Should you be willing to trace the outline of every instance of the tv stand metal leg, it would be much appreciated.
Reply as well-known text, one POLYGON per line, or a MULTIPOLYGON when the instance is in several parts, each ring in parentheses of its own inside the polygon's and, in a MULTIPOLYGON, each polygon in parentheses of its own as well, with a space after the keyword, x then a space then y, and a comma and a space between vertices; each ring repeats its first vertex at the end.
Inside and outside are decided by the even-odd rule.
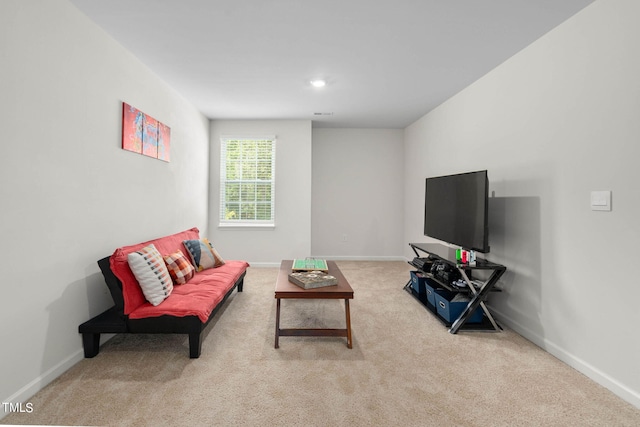
POLYGON ((502 270, 494 270, 492 274, 486 282, 477 291, 475 288, 463 268, 458 268, 467 285, 473 294, 473 297, 465 309, 452 325, 448 332, 453 334, 457 333, 462 326, 468 319, 476 309, 480 306, 491 323, 495 331, 500 331, 501 329, 497 324, 483 301, 491 290, 503 272, 502 270))

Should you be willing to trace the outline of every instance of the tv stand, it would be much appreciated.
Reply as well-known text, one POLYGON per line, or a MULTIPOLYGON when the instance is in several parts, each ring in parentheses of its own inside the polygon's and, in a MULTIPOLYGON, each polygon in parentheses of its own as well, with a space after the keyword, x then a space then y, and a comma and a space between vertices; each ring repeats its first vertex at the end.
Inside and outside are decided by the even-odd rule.
POLYGON ((436 308, 427 299, 416 292, 411 285, 411 279, 403 288, 410 293, 449 328, 450 333, 455 334, 460 330, 479 330, 500 331, 501 327, 497 324, 484 302, 490 292, 501 291, 495 285, 506 270, 505 266, 477 258, 475 264, 461 264, 456 261, 455 249, 441 244, 415 243, 409 243, 419 261, 410 261, 409 264, 416 268, 442 288, 450 292, 467 294, 470 298, 468 305, 454 321, 450 322, 438 315, 436 308), (430 272, 430 268, 426 268, 426 263, 421 261, 425 259, 443 262, 457 269, 467 286, 463 288, 459 288, 436 277, 430 272), (479 306, 483 312, 483 321, 479 323, 466 323, 479 306), (473 272, 481 270, 489 272, 489 278, 479 280, 472 276, 473 272))

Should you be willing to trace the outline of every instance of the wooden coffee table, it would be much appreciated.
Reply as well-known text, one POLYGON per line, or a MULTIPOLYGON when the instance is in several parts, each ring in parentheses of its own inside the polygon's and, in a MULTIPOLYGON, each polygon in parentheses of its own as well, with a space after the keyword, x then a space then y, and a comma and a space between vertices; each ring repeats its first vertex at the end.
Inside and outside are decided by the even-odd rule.
POLYGON ((280 269, 275 288, 275 297, 277 301, 275 338, 275 348, 279 348, 279 336, 320 336, 347 337, 347 347, 352 349, 352 338, 350 320, 349 299, 353 299, 354 294, 353 290, 337 266, 334 261, 328 261, 328 273, 338 279, 338 285, 309 289, 304 289, 288 281, 288 276, 291 272, 293 260, 282 260, 280 269), (281 299, 345 299, 346 328, 342 329, 280 329, 280 313, 281 299))

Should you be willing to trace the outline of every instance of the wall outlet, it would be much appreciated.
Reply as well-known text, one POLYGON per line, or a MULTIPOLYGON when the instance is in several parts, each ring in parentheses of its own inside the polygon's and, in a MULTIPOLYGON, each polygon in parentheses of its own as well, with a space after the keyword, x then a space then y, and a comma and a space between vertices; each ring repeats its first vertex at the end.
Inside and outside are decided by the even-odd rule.
POLYGON ((598 211, 611 211, 611 190, 605 191, 592 191, 590 200, 591 204, 591 210, 598 211))

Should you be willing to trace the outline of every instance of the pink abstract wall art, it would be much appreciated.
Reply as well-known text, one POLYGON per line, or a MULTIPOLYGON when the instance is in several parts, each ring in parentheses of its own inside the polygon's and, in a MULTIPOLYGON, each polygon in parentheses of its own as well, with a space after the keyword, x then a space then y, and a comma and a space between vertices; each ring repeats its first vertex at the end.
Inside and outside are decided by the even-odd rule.
POLYGON ((123 149, 168 162, 170 161, 170 128, 156 119, 144 113, 128 104, 123 101, 122 140, 122 147, 123 149))
POLYGON ((122 139, 122 149, 138 153, 142 153, 142 135, 144 115, 142 112, 131 106, 123 102, 123 116, 122 139))
POLYGON ((157 154, 157 158, 164 161, 169 162, 170 160, 170 128, 159 121, 158 125, 157 154))

